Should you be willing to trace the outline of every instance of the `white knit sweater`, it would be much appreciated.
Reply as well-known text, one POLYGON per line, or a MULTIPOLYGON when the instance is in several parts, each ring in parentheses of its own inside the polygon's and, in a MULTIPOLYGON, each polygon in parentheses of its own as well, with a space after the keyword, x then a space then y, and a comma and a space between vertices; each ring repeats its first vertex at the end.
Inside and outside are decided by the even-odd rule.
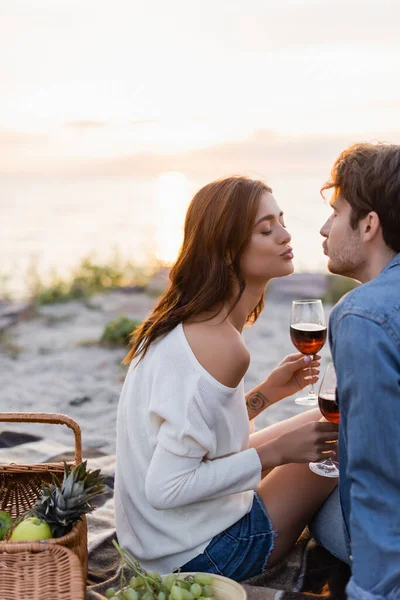
POLYGON ((217 381, 198 362, 186 338, 182 324, 151 345, 145 357, 136 367, 132 364, 128 372, 120 397, 117 420, 117 456, 115 490, 115 515, 118 540, 122 546, 132 552, 145 568, 167 573, 181 566, 203 551, 213 537, 234 523, 251 509, 254 491, 261 481, 261 464, 256 450, 249 447, 249 423, 244 399, 243 380, 237 388, 230 388, 217 381))

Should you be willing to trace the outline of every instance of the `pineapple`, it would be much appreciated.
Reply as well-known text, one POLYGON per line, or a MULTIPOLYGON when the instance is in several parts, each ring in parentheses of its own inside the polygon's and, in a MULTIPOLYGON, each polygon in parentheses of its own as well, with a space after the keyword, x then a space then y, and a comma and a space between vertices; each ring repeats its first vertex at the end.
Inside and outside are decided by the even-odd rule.
POLYGON ((81 515, 91 512, 95 508, 90 501, 96 496, 104 492, 106 487, 103 483, 105 477, 100 475, 100 470, 86 471, 86 461, 76 466, 70 467, 64 462, 64 477, 61 484, 53 475, 53 483, 43 483, 41 496, 29 512, 34 516, 47 523, 50 527, 54 538, 62 537, 71 531, 74 524, 81 519, 81 515))

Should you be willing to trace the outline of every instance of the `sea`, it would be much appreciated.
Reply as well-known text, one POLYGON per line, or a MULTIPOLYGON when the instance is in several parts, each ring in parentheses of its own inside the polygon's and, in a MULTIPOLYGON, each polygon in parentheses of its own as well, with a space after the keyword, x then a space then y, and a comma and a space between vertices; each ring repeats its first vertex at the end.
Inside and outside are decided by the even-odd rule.
MULTIPOLYGON (((182 172, 168 171, 152 178, 81 176, 4 176, 0 178, 0 278, 2 291, 20 298, 29 292, 30 278, 34 269, 44 281, 56 274, 62 277, 68 276, 84 257, 90 257, 99 263, 104 263, 118 257, 143 267, 158 261, 169 264, 175 260, 182 241, 185 212, 193 195, 207 180, 195 180, 182 172)), ((298 175, 278 178, 273 182, 274 195, 285 214, 286 225, 291 235, 295 258, 295 271, 318 273, 326 270, 326 258, 322 252, 319 230, 330 213, 329 205, 319 194, 321 179, 298 175)))

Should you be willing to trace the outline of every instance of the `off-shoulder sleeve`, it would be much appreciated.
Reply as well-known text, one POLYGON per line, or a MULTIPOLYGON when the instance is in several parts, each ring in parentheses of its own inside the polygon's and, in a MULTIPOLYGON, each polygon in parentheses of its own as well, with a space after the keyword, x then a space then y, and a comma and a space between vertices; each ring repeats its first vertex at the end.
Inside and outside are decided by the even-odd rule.
POLYGON ((167 410, 166 407, 153 405, 153 417, 157 418, 160 424, 155 448, 146 477, 145 488, 146 497, 152 506, 158 509, 175 508, 199 501, 256 489, 261 480, 261 464, 256 450, 251 448, 219 458, 211 459, 207 456, 213 455, 216 441, 212 426, 212 418, 195 391, 190 399, 177 410, 167 410))

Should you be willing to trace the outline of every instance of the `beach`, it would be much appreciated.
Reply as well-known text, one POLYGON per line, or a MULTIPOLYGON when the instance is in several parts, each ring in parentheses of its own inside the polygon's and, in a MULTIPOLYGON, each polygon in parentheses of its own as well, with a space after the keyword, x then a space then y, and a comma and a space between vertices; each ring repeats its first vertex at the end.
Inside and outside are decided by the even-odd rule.
MULTIPOLYGON (((116 290, 90 297, 83 302, 74 301, 42 306, 2 331, 0 349, 0 411, 65 413, 75 419, 81 427, 84 448, 97 449, 106 454, 115 454, 115 425, 118 400, 127 369, 122 363, 127 350, 122 347, 116 348, 100 345, 99 340, 107 323, 118 316, 125 315, 133 319, 143 320, 156 303, 157 297, 144 291, 116 290)), ((283 357, 296 351, 291 342, 289 332, 291 301, 297 298, 321 297, 325 289, 325 276, 317 274, 300 274, 271 282, 267 290, 265 309, 255 324, 243 331, 251 356, 251 363, 245 378, 246 393, 264 379, 283 357)), ((59 443, 64 447, 73 445, 72 433, 67 428, 43 425, 1 424, 0 431, 22 430, 54 441, 55 454, 59 443)), ((307 409, 294 403, 292 396, 270 407, 257 417, 255 424, 257 430, 307 409)), ((322 357, 321 372, 330 356, 328 344, 320 352, 322 357)), ((327 319, 332 306, 325 304, 325 312, 327 319)))
MULTIPOLYGON (((83 459, 88 461, 88 469, 100 469, 108 486, 106 494, 96 499, 96 509, 88 517, 88 539, 89 569, 86 600, 99 600, 107 587, 120 584, 120 562, 112 543, 115 538, 114 499, 116 416, 119 396, 128 367, 122 364, 127 348, 103 346, 99 341, 107 324, 122 315, 139 320, 144 319, 158 301, 154 292, 160 284, 156 281, 154 290, 119 289, 88 297, 83 300, 34 307, 24 303, 8 308, 0 303, 0 412, 38 412, 67 414, 79 423, 82 433, 83 459)), ((292 299, 323 297, 326 290, 326 278, 319 274, 299 274, 273 281, 267 287, 265 309, 255 324, 244 330, 244 337, 251 354, 251 362, 245 377, 246 392, 262 381, 285 355, 295 352, 288 334, 292 299)), ((323 586, 328 585, 327 572, 337 578, 338 561, 315 544, 306 531, 284 562, 254 580, 249 580, 246 589, 249 600, 272 600, 278 596, 294 598, 303 598, 302 590, 305 580, 312 594, 320 594, 323 586)), ((31 423, 0 423, 0 464, 33 465, 73 460, 74 439, 72 431, 66 426, 31 423)), ((289 397, 268 408, 255 419, 255 429, 261 428, 308 409, 294 403, 294 397, 289 397)), ((321 351, 321 374, 330 356, 328 343, 321 351)), ((325 303, 325 312, 328 319, 332 306, 325 303)))

